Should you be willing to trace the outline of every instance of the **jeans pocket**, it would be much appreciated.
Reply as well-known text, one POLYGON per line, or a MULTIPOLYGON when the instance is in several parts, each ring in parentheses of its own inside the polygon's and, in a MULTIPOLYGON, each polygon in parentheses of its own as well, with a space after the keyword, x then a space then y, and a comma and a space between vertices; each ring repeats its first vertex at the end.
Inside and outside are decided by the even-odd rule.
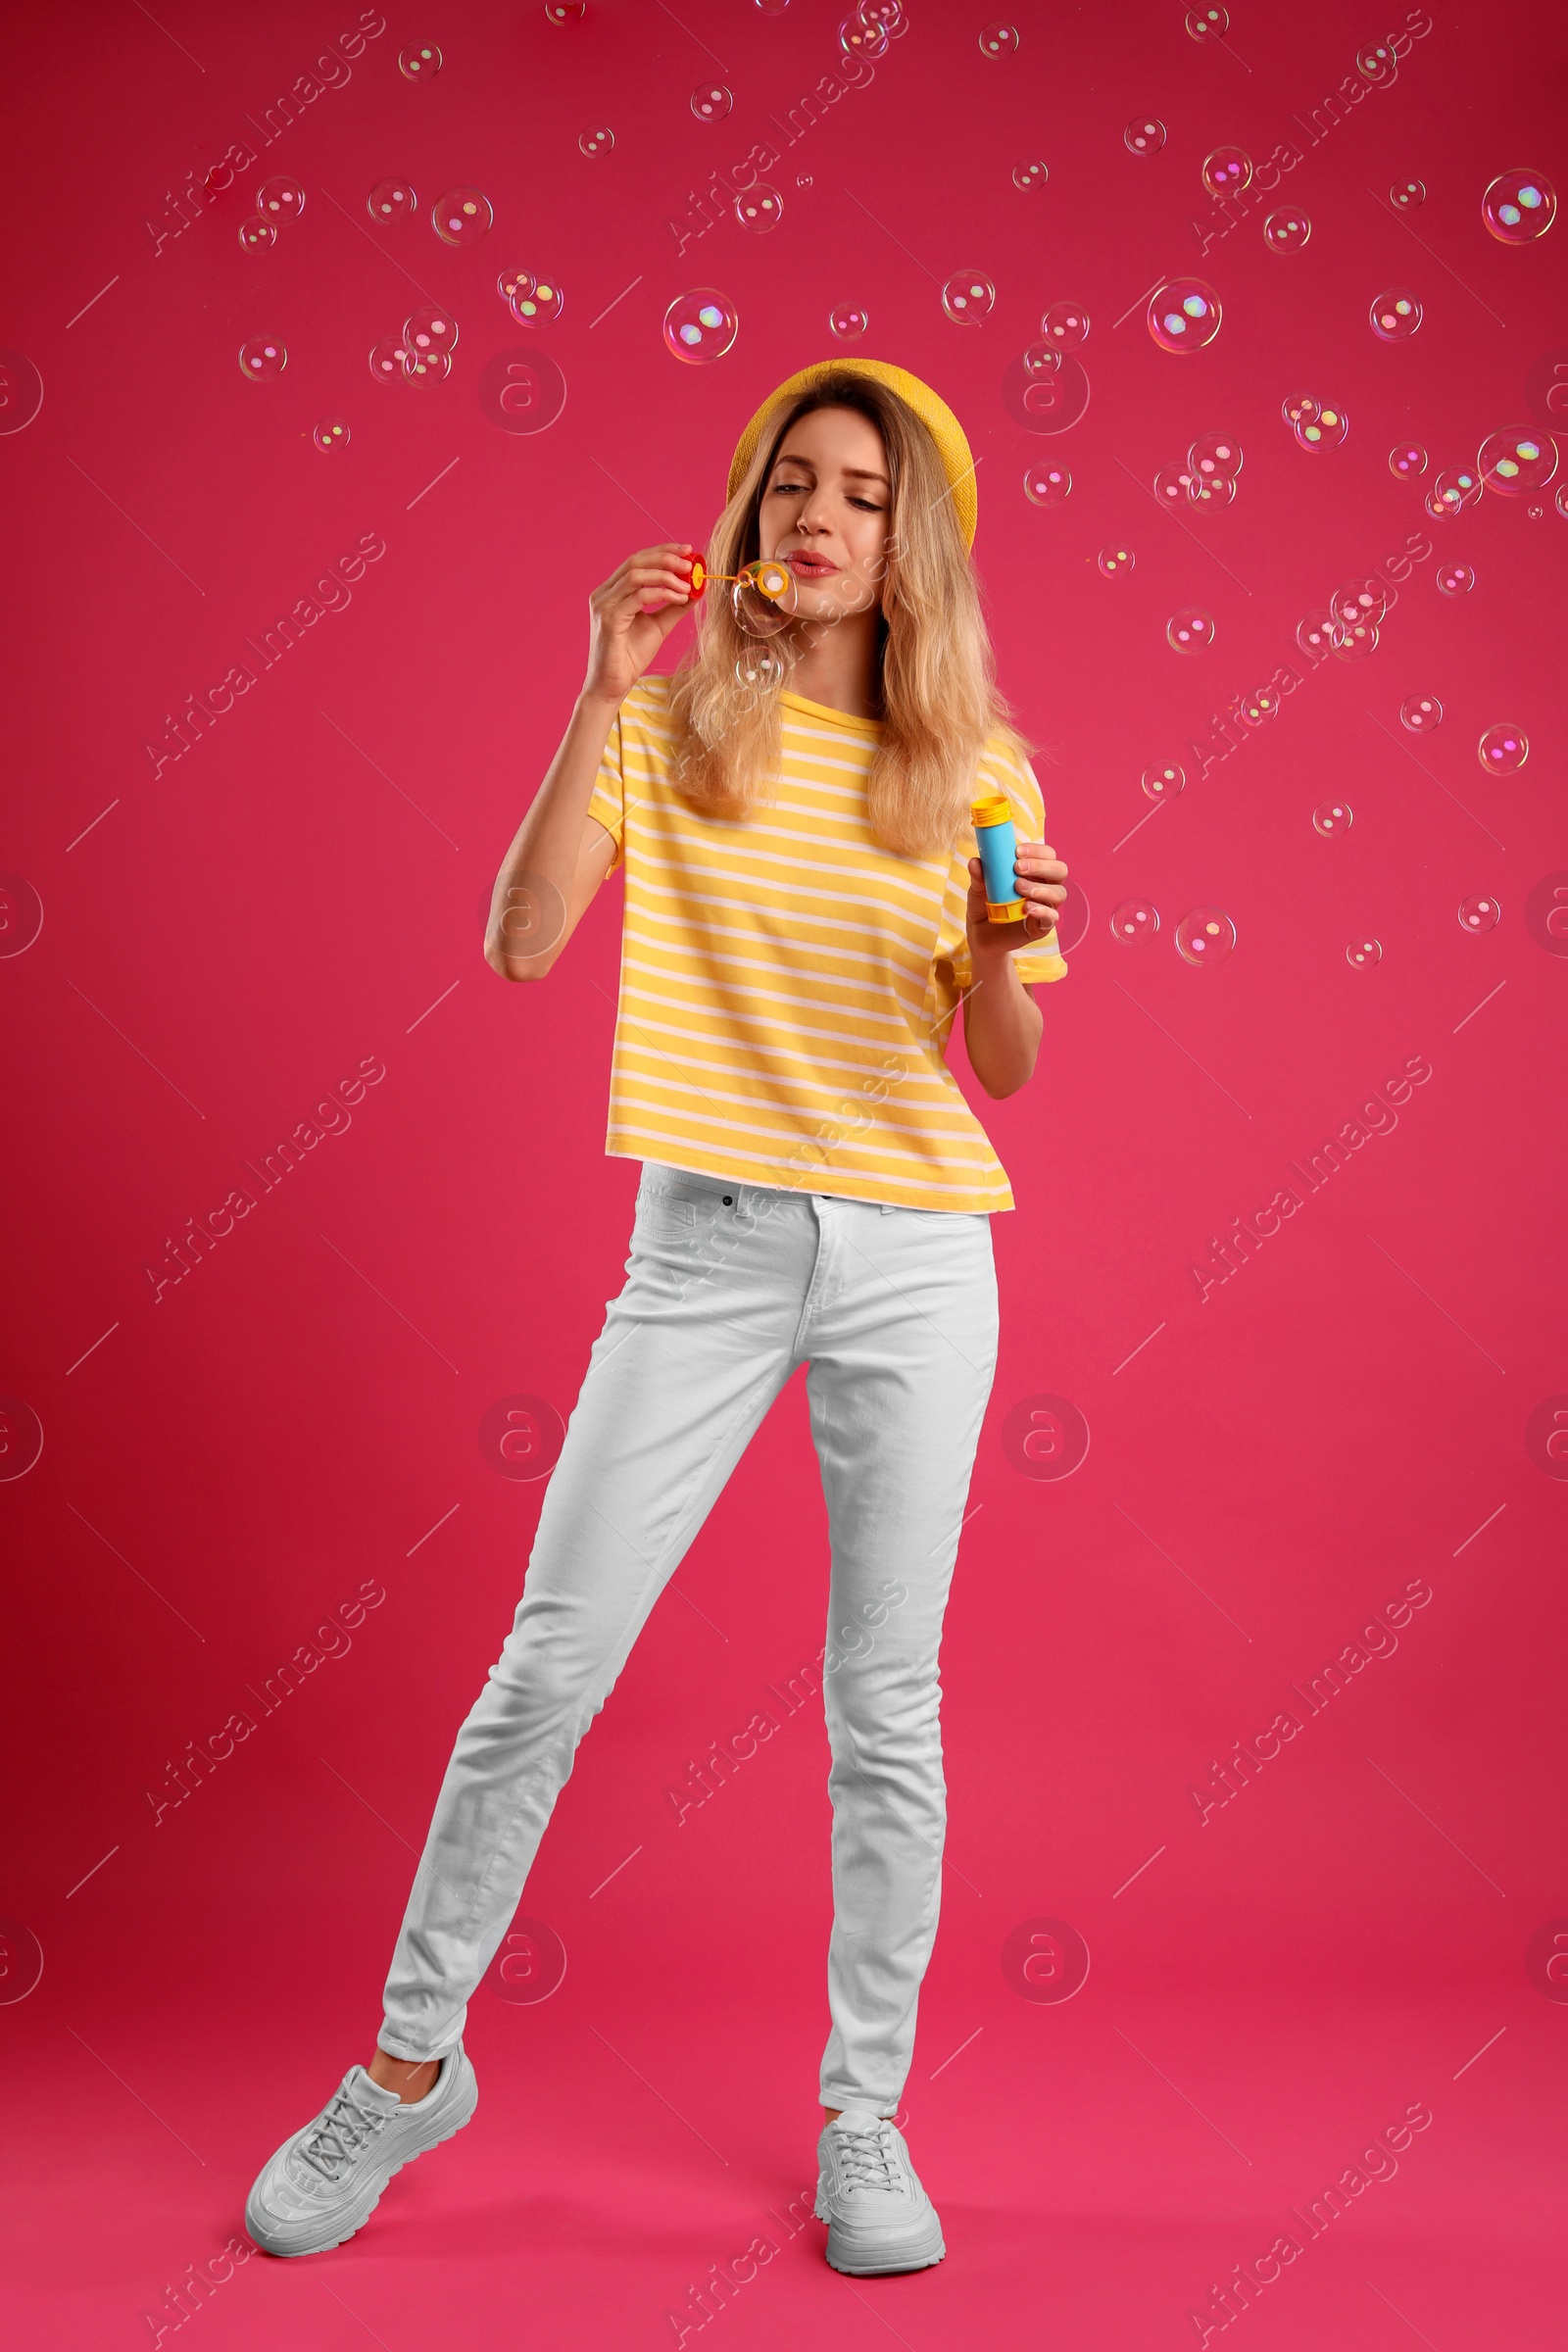
POLYGON ((695 1243, 698 1229, 697 1207, 693 1201, 661 1192, 644 1190, 638 1194, 634 1226, 634 1239, 668 1245, 695 1243))

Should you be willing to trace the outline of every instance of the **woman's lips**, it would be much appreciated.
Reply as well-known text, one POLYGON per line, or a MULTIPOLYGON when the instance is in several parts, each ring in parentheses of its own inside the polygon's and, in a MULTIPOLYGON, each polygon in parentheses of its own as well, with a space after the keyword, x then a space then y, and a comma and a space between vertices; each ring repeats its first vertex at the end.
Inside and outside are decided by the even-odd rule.
POLYGON ((822 578, 837 572, 839 566, 818 556, 793 553, 782 559, 786 565, 800 578, 822 578))

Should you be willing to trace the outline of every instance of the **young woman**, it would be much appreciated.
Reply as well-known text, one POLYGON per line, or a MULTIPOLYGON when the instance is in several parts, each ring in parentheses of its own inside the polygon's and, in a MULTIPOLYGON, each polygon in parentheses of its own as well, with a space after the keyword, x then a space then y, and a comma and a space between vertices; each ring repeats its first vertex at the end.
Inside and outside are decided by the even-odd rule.
POLYGON ((391 1965, 377 2048, 259 2176, 245 2217, 258 2245, 287 2256, 332 2248, 364 2224, 393 2172, 468 2121, 478 2093, 462 2038, 468 1998, 505 1936, 575 1749, 767 1407, 802 1362, 831 1528, 831 1584, 822 1691, 831 1746, 833 1905, 817 2206, 833 2266, 856 2275, 918 2269, 943 2258, 942 2229, 896 2125, 938 1912, 946 1796, 939 1724, 938 1642, 998 1342, 990 1215, 1014 1205, 1006 1178, 943 1057, 960 1001, 971 1068, 990 1097, 1010 1096, 1033 1074, 1043 1018, 1025 984, 1062 976, 1054 930, 1067 870, 1044 842, 1040 791, 996 692, 973 572, 974 467, 957 419, 926 385, 900 368, 861 360, 809 368, 778 389, 743 433, 707 559, 671 542, 632 555, 593 596, 588 672, 565 735, 496 881, 485 956, 509 979, 538 983, 554 969, 608 871, 624 866, 626 902, 607 1151, 643 1160, 625 1287, 611 1304, 545 1496, 515 1623, 454 1747, 391 1965), (1012 807, 1024 920, 990 921, 970 803, 997 792, 1012 807), (675 624, 696 605, 697 643, 673 677, 645 675, 675 624), (773 597, 725 584, 765 558, 773 597))

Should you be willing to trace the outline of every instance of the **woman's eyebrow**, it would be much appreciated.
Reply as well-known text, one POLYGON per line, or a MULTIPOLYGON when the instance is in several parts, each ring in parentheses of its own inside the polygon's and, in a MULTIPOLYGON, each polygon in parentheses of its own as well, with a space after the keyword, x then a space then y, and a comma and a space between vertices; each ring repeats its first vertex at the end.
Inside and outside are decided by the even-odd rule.
MULTIPOLYGON (((879 471, 843 466, 840 470, 846 478, 863 479, 882 483, 884 487, 888 486, 888 477, 879 471)), ((785 452, 775 460, 775 470, 780 466, 787 465, 799 466, 814 473, 817 469, 811 462, 802 457, 785 452)))

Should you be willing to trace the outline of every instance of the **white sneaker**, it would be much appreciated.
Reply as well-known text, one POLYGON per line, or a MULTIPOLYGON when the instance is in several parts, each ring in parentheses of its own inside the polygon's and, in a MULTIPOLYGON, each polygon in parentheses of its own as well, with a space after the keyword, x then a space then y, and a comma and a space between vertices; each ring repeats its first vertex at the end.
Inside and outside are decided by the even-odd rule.
POLYGON ((909 2271, 933 2265, 946 2255, 939 2218, 914 2170, 904 2137, 894 2123, 867 2104, 848 2106, 823 2129, 818 2147, 819 2179, 814 2215, 829 2224, 826 2262, 847 2275, 867 2276, 909 2271))
POLYGON ((260 2248, 277 2256, 297 2256, 334 2248, 363 2226, 376 2206, 386 2184, 405 2163, 454 2135, 472 2117, 478 2100, 475 2075, 460 2041, 441 2061, 436 2081, 423 2098, 410 2104, 372 2081, 362 2065, 354 2065, 325 2108, 310 2125, 287 2139, 258 2177, 246 2204, 247 2232, 260 2248))

